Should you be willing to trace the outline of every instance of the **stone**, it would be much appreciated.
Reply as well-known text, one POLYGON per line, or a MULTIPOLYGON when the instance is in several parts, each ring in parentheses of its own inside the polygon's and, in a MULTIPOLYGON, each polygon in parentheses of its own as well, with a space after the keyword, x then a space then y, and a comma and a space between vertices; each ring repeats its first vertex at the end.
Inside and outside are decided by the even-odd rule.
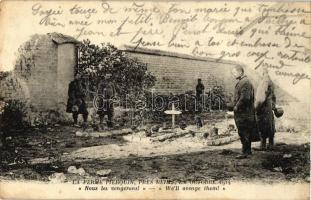
POLYGON ((285 154, 284 153, 283 158, 291 158, 292 156, 292 154, 285 154))
POLYGON ((282 172, 282 168, 280 167, 276 167, 272 169, 277 172, 282 172))
POLYGON ((83 132, 77 131, 75 134, 76 136, 81 137, 87 137, 88 135, 88 133, 87 132, 83 132))
POLYGON ((82 176, 86 175, 86 173, 84 169, 83 168, 79 168, 77 171, 77 175, 78 174, 82 176))
POLYGON ((66 179, 66 175, 65 177, 64 173, 55 173, 51 175, 48 177, 48 178, 51 183, 64 183, 66 179))
POLYGON ((74 174, 78 174, 82 176, 86 174, 85 170, 82 168, 77 169, 75 166, 69 166, 67 170, 68 173, 74 174))
POLYGON ((100 176, 105 176, 109 175, 112 171, 111 169, 102 169, 104 170, 100 170, 95 173, 100 176))
POLYGON ((76 173, 77 169, 75 166, 69 166, 67 170, 68 173, 76 173))

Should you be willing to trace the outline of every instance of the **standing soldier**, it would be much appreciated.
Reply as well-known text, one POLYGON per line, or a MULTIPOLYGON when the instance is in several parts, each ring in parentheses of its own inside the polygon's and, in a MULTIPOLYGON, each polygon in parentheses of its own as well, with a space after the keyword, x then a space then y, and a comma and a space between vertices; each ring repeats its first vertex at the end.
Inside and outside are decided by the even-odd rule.
POLYGON ((263 77, 260 82, 257 89, 256 96, 255 106, 256 110, 256 117, 261 140, 260 150, 266 150, 266 141, 268 137, 269 139, 269 144, 268 149, 272 149, 274 142, 275 127, 274 116, 273 110, 275 110, 276 98, 274 92, 274 85, 269 76, 267 68, 263 68, 263 77))
POLYGON ((198 79, 198 82, 196 86, 196 98, 199 105, 199 111, 201 112, 203 109, 203 103, 204 99, 203 97, 205 88, 203 84, 201 79, 198 79))
POLYGON ((83 91, 80 74, 76 74, 74 80, 69 83, 68 94, 69 97, 67 103, 67 107, 66 112, 71 113, 72 113, 74 124, 74 126, 78 127, 78 115, 81 114, 82 114, 83 118, 83 124, 84 128, 87 124, 87 120, 88 116, 87 106, 85 100, 85 94, 83 91))
POLYGON ((113 126, 113 114, 114 110, 113 105, 113 100, 115 93, 115 89, 113 84, 111 81, 111 74, 107 74, 102 80, 99 85, 98 89, 98 93, 100 97, 99 100, 100 100, 98 109, 97 114, 99 115, 100 121, 100 125, 103 125, 105 115, 107 115, 108 118, 107 125, 110 128, 114 127, 113 126))
POLYGON ((242 145, 242 155, 237 156, 238 159, 248 158, 247 157, 252 154, 251 150, 251 146, 252 138, 256 132, 256 122, 255 118, 254 99, 254 89, 252 84, 244 73, 244 69, 240 66, 235 66, 232 72, 233 75, 238 81, 235 87, 234 98, 234 117, 242 145))

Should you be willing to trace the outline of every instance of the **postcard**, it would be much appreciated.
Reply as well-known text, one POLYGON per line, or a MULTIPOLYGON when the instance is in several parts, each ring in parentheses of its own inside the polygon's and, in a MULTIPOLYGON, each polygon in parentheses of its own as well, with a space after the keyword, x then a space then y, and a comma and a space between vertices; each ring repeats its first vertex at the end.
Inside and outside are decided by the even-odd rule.
POLYGON ((0 199, 248 199, 310 199, 310 109, 311 11, 310 2, 247 1, 105 1, 35 0, 31 1, 5 0, 0 3, 0 199))

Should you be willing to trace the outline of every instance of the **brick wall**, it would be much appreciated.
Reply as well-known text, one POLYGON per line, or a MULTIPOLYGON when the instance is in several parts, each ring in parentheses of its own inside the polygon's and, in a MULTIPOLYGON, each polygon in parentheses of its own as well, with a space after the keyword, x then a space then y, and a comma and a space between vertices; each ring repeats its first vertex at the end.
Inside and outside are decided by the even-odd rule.
MULTIPOLYGON (((216 85, 221 86, 224 88, 226 95, 231 96, 233 95, 236 81, 231 74, 231 69, 238 64, 243 66, 245 73, 249 78, 253 84, 255 89, 256 90, 260 77, 256 71, 247 66, 242 63, 238 63, 229 61, 222 61, 218 62, 214 59, 195 57, 187 55, 157 50, 151 50, 138 48, 134 50, 133 47, 125 46, 126 50, 123 50, 130 56, 136 58, 142 62, 147 63, 147 67, 150 72, 155 75, 157 79, 155 87, 154 86, 156 92, 162 94, 170 94, 168 93, 178 94, 191 90, 195 93, 195 87, 197 83, 197 79, 201 78, 206 90, 216 85)), ((290 102, 294 102, 298 101, 297 99, 286 92, 275 83, 275 91, 277 99, 277 103, 281 105, 290 102)))
POLYGON ((234 66, 234 63, 227 63, 195 59, 191 58, 184 58, 180 57, 163 55, 149 54, 138 52, 134 52, 128 51, 127 54, 132 57, 134 57, 143 62, 147 63, 147 67, 150 72, 157 77, 155 88, 156 92, 168 94, 170 92, 174 94, 182 93, 190 90, 194 91, 197 83, 197 79, 201 78, 204 85, 206 89, 211 88, 216 85, 220 85, 224 87, 225 91, 232 94, 235 80, 231 77, 230 73, 230 69, 234 66))

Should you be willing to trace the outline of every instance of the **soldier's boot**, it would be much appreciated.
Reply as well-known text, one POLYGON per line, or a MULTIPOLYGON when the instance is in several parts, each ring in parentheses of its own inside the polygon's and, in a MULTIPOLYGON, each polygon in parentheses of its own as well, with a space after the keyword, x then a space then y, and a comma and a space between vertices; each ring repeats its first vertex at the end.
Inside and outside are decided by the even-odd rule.
POLYGON ((260 145, 260 150, 265 151, 266 149, 266 138, 261 138, 260 145))
POLYGON ((108 113, 108 117, 107 124, 108 128, 113 128, 113 114, 110 110, 108 113))
POLYGON ((73 120, 73 125, 74 127, 78 127, 78 113, 77 112, 73 112, 72 114, 73 120))
POLYGON ((269 141, 268 148, 269 150, 273 150, 274 144, 274 137, 269 137, 269 141))
POLYGON ((98 129, 99 131, 103 131, 105 129, 104 122, 104 116, 99 116, 100 121, 99 124, 98 129))

